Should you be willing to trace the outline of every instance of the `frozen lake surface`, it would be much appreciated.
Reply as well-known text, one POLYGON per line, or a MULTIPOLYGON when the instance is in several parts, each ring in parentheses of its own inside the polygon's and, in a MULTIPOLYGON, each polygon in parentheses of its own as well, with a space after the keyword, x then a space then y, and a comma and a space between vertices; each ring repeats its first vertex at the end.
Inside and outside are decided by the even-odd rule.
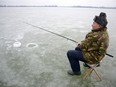
POLYGON ((116 25, 115 19, 116 17, 116 9, 111 9, 77 8, 50 8, 24 7, 18 7, 2 8, 1 6, 0 11, 0 65, 0 87, 116 87, 116 74, 115 76, 116 70, 116 57, 115 59, 116 53, 116 44, 115 46, 116 40, 116 29, 115 31, 116 25), (103 59, 102 65, 98 69, 102 76, 102 81, 99 81, 99 80, 94 73, 84 81, 82 79, 86 69, 82 64, 80 61, 81 66, 82 74, 81 76, 71 76, 67 75, 67 70, 71 69, 70 68, 70 67, 66 54, 68 50, 73 49, 78 45, 62 38, 41 30, 33 27, 22 22, 27 22, 40 27, 44 28, 73 39, 79 42, 84 39, 85 35, 91 30, 91 25, 93 21, 93 19, 95 15, 99 15, 100 12, 106 12, 108 16, 108 20, 109 22, 108 26, 108 30, 110 38, 110 45, 108 49, 108 53, 114 56, 114 58, 111 58, 107 56, 103 59))

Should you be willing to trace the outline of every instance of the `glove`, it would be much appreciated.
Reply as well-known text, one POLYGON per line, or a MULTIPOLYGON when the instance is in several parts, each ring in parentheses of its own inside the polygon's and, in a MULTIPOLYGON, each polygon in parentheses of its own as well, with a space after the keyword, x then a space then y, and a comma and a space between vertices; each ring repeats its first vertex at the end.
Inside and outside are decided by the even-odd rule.
POLYGON ((80 51, 81 51, 80 47, 76 47, 75 50, 80 51))

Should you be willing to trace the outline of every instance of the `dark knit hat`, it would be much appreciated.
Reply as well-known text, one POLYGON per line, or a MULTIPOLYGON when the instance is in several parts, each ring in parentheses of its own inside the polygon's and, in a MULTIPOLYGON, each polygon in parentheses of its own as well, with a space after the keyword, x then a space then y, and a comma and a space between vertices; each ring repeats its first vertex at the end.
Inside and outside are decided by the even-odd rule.
POLYGON ((104 27, 106 27, 108 23, 106 17, 107 17, 106 14, 107 13, 101 12, 99 16, 95 16, 95 18, 93 20, 97 23, 104 27))

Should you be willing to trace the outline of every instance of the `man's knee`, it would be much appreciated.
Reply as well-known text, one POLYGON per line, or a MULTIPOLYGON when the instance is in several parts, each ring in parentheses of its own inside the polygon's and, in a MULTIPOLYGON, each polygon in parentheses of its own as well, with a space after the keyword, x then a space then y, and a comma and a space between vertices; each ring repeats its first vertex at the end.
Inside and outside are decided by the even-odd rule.
POLYGON ((72 57, 74 54, 74 50, 69 50, 67 53, 68 58, 72 57))

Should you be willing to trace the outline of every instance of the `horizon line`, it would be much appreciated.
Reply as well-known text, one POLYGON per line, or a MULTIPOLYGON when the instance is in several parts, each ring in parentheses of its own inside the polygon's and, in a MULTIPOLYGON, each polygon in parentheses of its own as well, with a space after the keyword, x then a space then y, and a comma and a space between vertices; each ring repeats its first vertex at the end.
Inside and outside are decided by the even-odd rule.
POLYGON ((69 6, 65 6, 51 5, 0 5, 0 7, 72 7, 77 8, 75 7, 80 8, 99 8, 112 9, 116 9, 116 7, 112 7, 102 6, 89 6, 75 5, 69 6))

